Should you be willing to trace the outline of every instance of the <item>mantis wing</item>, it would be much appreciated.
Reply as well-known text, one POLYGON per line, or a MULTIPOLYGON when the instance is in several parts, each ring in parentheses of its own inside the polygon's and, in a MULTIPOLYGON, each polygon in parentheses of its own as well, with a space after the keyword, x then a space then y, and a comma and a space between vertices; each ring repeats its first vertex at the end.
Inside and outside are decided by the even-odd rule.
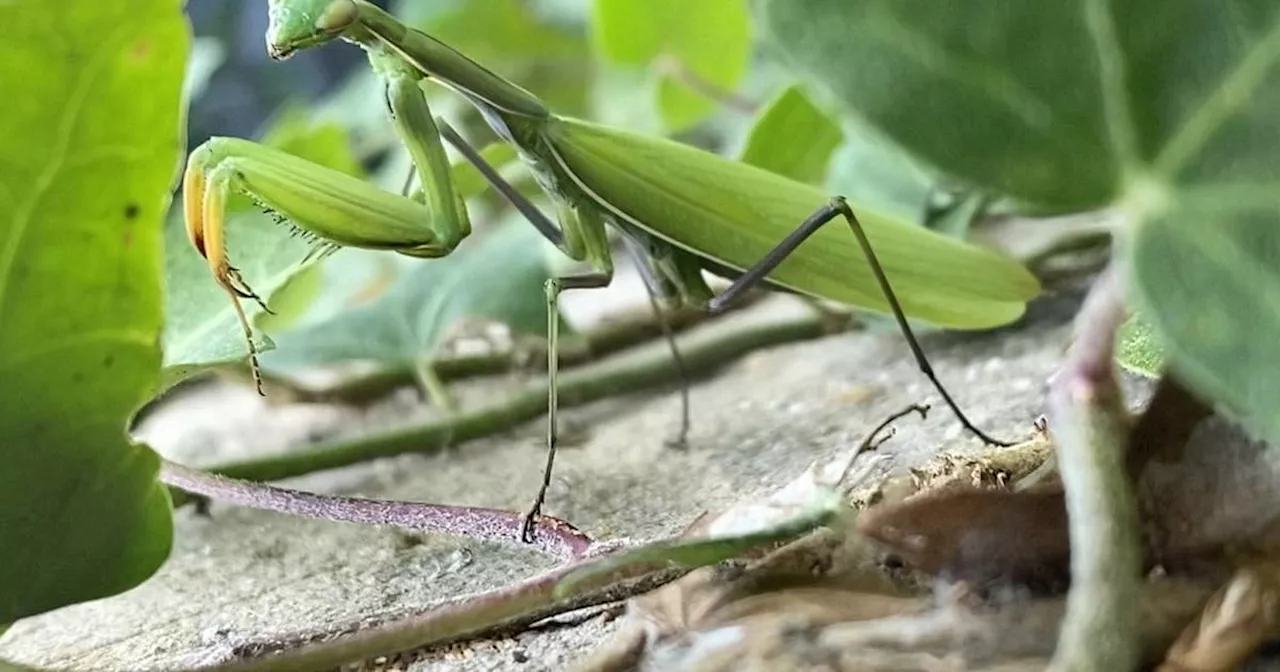
MULTIPOLYGON (((562 163, 584 189, 598 198, 612 213, 692 253, 742 271, 761 259, 814 211, 830 201, 830 196, 818 189, 751 166, 672 141, 635 134, 575 119, 559 118, 552 126, 552 141, 562 163)), ((1040 290, 1037 280, 1024 267, 993 252, 878 213, 853 206, 907 315, 950 328, 990 328, 1016 320, 1040 290)), ((841 223, 824 226, 769 276, 770 282, 805 294, 886 313, 890 309, 850 230, 841 223)))

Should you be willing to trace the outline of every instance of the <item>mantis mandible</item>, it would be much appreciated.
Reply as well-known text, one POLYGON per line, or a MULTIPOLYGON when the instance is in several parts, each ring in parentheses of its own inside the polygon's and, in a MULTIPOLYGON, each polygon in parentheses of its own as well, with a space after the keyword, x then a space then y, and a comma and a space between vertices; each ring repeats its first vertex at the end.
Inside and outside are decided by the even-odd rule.
POLYGON ((547 280, 549 394, 546 473, 521 535, 528 540, 549 486, 557 441, 556 355, 558 298, 564 290, 605 287, 614 272, 605 224, 612 225, 646 252, 665 299, 720 310, 746 289, 761 282, 783 290, 894 314, 919 366, 961 422, 987 443, 1004 445, 975 428, 938 380, 906 321, 908 316, 953 328, 988 328, 1016 320, 1040 286, 1023 267, 994 253, 873 212, 855 212, 843 197, 831 198, 814 187, 686 145, 553 114, 537 97, 364 0, 270 0, 267 42, 271 57, 282 60, 301 49, 340 39, 362 46, 383 84, 391 120, 410 153, 423 185, 420 193, 410 197, 385 192, 366 182, 240 138, 212 138, 192 152, 185 172, 184 205, 188 235, 221 286, 231 295, 247 335, 250 329, 239 300, 263 301, 245 284, 225 254, 223 221, 226 198, 233 188, 312 233, 334 243, 428 258, 446 256, 472 231, 464 200, 454 188, 442 139, 449 142, 558 249, 590 270, 547 280), (557 225, 507 183, 455 131, 434 118, 420 85, 431 79, 468 99, 502 140, 512 144, 556 209, 557 225), (703 270, 735 279, 718 297, 704 282, 703 270), (839 219, 850 225, 854 242, 824 224, 839 219))

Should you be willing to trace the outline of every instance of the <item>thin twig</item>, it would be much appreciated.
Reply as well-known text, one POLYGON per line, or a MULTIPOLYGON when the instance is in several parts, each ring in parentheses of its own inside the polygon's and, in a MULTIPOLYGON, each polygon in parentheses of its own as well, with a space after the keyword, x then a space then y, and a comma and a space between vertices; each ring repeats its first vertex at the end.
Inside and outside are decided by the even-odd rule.
POLYGON ((1129 431, 1128 418, 1114 373, 1113 359, 1116 334, 1125 317, 1121 268, 1115 263, 1095 282, 1077 318, 1077 335, 1062 368, 1050 384, 1050 415, 1069 517, 1072 583, 1052 670, 1063 672, 1134 669, 1139 653, 1138 599, 1141 591, 1141 551, 1137 507, 1131 481, 1124 465, 1129 431))
POLYGON ((890 428, 889 432, 882 434, 885 429, 901 418, 912 413, 917 413, 921 416, 922 420, 927 418, 927 413, 932 407, 927 404, 914 403, 890 415, 877 425, 852 452, 843 470, 838 483, 843 483, 848 477, 858 456, 865 452, 873 451, 896 434, 896 428, 890 428))
POLYGON ((654 65, 658 72, 679 82, 694 92, 733 111, 746 115, 754 114, 759 107, 757 103, 734 92, 723 88, 691 69, 679 58, 671 54, 662 54, 655 59, 654 65))
MULTIPOLYGON (((416 502, 357 498, 318 494, 245 481, 207 473, 164 460, 159 479, 167 485, 217 500, 251 508, 276 511, 304 517, 341 522, 396 526, 422 532, 452 535, 476 539, 514 543, 523 521, 523 514, 496 509, 440 505, 416 502)), ((538 532, 533 549, 561 559, 581 558, 593 544, 591 538, 564 521, 542 515, 535 522, 538 532)))

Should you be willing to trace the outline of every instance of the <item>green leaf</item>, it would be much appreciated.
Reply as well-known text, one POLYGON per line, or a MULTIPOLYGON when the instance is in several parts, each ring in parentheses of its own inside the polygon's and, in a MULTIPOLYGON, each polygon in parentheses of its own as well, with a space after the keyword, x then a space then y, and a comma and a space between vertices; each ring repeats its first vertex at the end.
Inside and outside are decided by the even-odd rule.
MULTIPOLYGON (((1121 175, 1107 130, 1097 46, 1086 22, 1085 1, 1042 3, 942 3, 920 0, 756 0, 755 7, 763 35, 801 75, 839 101, 848 113, 882 131, 909 152, 980 188, 1067 210, 1105 202, 1117 193, 1121 175)), ((1172 13, 1150 2, 1150 14, 1126 11, 1136 27, 1172 13)), ((1154 81, 1130 76, 1129 81, 1154 81)))
POLYGON ((1151 325, 1139 314, 1135 314, 1122 325, 1118 337, 1117 360, 1123 367, 1132 372, 1150 378, 1159 377, 1163 371, 1166 357, 1165 349, 1151 325))
POLYGON ((862 125, 846 121, 844 125, 844 142, 835 152, 831 162, 826 187, 832 193, 842 194, 857 204, 913 222, 919 222, 927 204, 935 179, 879 133, 862 125))
POLYGON ((739 160, 765 169, 797 181, 817 186, 823 183, 832 154, 844 139, 838 124, 811 102, 799 86, 789 86, 764 107, 749 133, 739 160))
MULTIPOLYGON (((189 242, 178 211, 165 227, 166 327, 164 334, 165 387, 212 366, 245 360, 247 354, 245 338, 229 296, 215 281, 207 263, 189 242)), ((294 276, 305 268, 301 262, 317 247, 317 243, 293 236, 288 228, 277 224, 260 212, 237 212, 228 217, 226 225, 229 257, 252 288, 268 300, 294 276)), ((242 305, 252 321, 262 312, 254 301, 244 301, 242 305)), ((269 350, 274 344, 257 332, 254 343, 259 351, 269 350)))
POLYGON ((400 2, 397 13, 404 22, 426 32, 475 61, 535 93, 560 113, 577 114, 582 111, 586 99, 590 52, 582 27, 551 21, 538 10, 538 4, 522 0, 485 0, 458 2, 400 2))
POLYGON ((1280 240, 1280 133, 1274 114, 1280 103, 1280 3, 1275 0, 1150 0, 1037 3, 934 3, 921 0, 756 0, 767 38, 809 79, 829 89, 851 114, 866 120, 923 159, 976 186, 1046 210, 1077 211, 1110 208, 1137 231, 1123 237, 1140 308, 1169 354, 1169 366, 1195 391, 1222 403, 1264 437, 1280 441, 1280 379, 1265 372, 1280 356, 1280 240))
POLYGON ((746 74, 752 47, 750 19, 744 0, 651 0, 644 2, 629 0, 594 0, 592 17, 593 43, 598 54, 615 64, 641 68, 651 67, 665 59, 691 75, 682 79, 664 73, 658 80, 658 106, 669 130, 679 131, 700 121, 716 110, 716 102, 686 85, 692 77, 721 90, 732 91, 746 74))
POLYGON ((540 236, 532 227, 514 218, 481 240, 469 241, 448 257, 413 261, 414 269, 405 273, 378 298, 320 323, 276 336, 278 348, 263 356, 263 366, 276 371, 355 360, 369 360, 382 363, 412 365, 427 359, 462 319, 491 319, 508 325, 515 333, 546 334, 546 305, 543 283, 550 275, 540 236))
POLYGON ((365 173, 351 147, 350 133, 342 125, 329 121, 314 121, 308 109, 300 104, 287 105, 276 114, 273 121, 261 139, 262 143, 325 167, 356 177, 363 177, 365 173))
POLYGON ((120 593, 147 579, 167 558, 172 536, 168 491, 157 482, 158 458, 149 448, 129 442, 125 432, 130 415, 158 389, 162 322, 160 229, 180 163, 182 89, 189 37, 178 0, 69 1, 0 3, 0 21, 12 32, 0 41, 0 82, 11 97, 0 117, 0 235, 0 375, 7 398, 0 413, 0 625, 66 605, 120 593))
POLYGON ((1280 416, 1274 411, 1280 403, 1280 382, 1270 369, 1280 358, 1280 235, 1280 204, 1267 203, 1280 190, 1280 181, 1269 189, 1268 199, 1240 199, 1235 212, 1214 201, 1202 210, 1191 198, 1182 201, 1178 211, 1140 228, 1133 246, 1133 262, 1142 315, 1148 319, 1168 355, 1170 368, 1193 390, 1224 404, 1253 430, 1273 442, 1280 439, 1280 416))
POLYGON ((348 310, 376 299, 384 294, 397 280, 418 267, 423 260, 381 251, 346 248, 337 251, 322 263, 314 265, 295 277, 273 296, 273 302, 290 301, 292 295, 300 295, 298 303, 305 301, 305 308, 294 312, 288 319, 279 319, 281 315, 260 315, 256 323, 271 336, 323 323, 348 310))

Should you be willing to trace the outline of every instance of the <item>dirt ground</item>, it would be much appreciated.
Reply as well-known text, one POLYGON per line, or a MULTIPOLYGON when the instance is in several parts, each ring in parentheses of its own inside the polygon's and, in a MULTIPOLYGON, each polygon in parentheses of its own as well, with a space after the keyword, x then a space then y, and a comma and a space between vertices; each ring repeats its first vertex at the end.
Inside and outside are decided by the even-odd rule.
MULTIPOLYGON (((703 512, 785 484, 814 460, 845 450, 888 413, 916 400, 937 405, 927 421, 901 421, 897 436, 882 448, 897 469, 921 462, 941 449, 980 448, 977 440, 963 436, 894 331, 848 333, 752 353, 692 387, 693 427, 688 450, 671 450, 662 443, 677 426, 678 396, 667 389, 596 402, 567 412, 566 419, 587 429, 585 441, 561 453, 547 513, 570 521, 599 539, 621 536, 644 540, 675 534, 703 512)), ((50 667, 116 671, 172 669, 220 660, 237 644, 303 630, 323 629, 374 615, 422 609, 449 598, 502 586, 550 568, 552 561, 513 544, 491 544, 295 518, 214 504, 207 519, 186 508, 177 513, 173 557, 149 582, 125 594, 18 622, 0 641, 0 656, 50 667)), ((220 383, 190 390, 147 419, 138 433, 168 457, 194 466, 280 451, 321 438, 397 423, 424 413, 411 389, 364 411, 323 405, 271 406, 242 386, 220 383)), ((1069 321, 1080 296, 1075 292, 1042 298, 1018 326, 983 335, 931 334, 921 339, 938 373, 975 423, 1002 437, 1025 437, 1043 410, 1043 388, 1069 339, 1069 321)), ((331 493, 523 509, 536 488, 544 458, 540 419, 507 434, 431 456, 408 455, 295 479, 287 485, 331 493)), ((591 615, 577 623, 547 625, 506 640, 468 642, 425 654, 410 670, 559 670, 600 642, 617 623, 591 615)), ((772 311, 799 310, 793 299, 780 298, 726 319, 747 320, 772 311)))

